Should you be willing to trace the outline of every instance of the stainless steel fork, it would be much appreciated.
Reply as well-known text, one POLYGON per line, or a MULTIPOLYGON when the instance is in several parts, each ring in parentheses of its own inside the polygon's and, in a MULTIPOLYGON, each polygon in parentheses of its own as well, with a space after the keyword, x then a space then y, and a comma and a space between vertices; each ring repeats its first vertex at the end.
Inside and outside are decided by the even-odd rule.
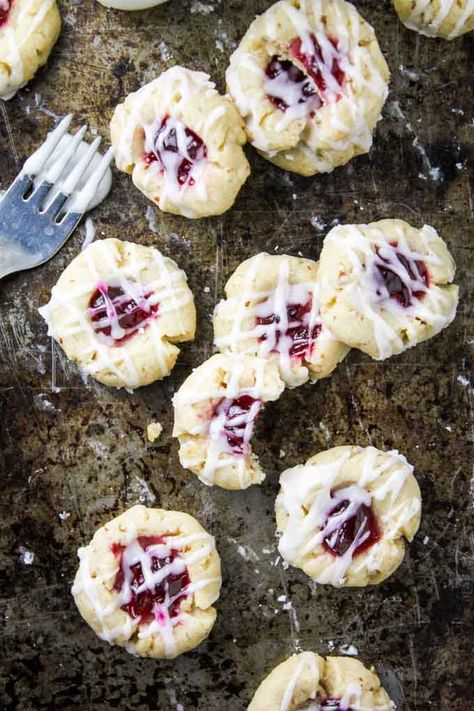
POLYGON ((25 162, 22 170, 0 201, 0 279, 7 275, 43 264, 56 254, 72 233, 89 206, 111 163, 113 152, 112 147, 102 156, 97 165, 84 184, 80 186, 81 180, 97 153, 101 138, 96 138, 76 161, 78 150, 87 129, 84 125, 66 145, 61 154, 52 161, 51 156, 68 130, 72 119, 71 114, 62 120, 36 152, 25 162))

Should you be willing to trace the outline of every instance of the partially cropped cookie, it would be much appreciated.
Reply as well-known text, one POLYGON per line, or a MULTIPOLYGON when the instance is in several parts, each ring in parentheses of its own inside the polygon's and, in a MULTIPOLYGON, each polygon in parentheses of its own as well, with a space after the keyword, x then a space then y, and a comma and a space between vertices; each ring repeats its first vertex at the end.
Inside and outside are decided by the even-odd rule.
POLYGON ((207 74, 175 66, 136 92, 129 95, 123 104, 117 106, 111 122, 111 137, 118 169, 130 174, 136 187, 164 211, 192 218, 197 218, 221 214, 231 207, 250 170, 242 148, 246 140, 242 121, 229 97, 220 95, 207 74))
POLYGON ((114 239, 107 239, 92 243, 75 258, 65 270, 52 290, 50 302, 39 310, 49 327, 48 333, 60 344, 69 359, 77 363, 84 372, 104 384, 115 387, 136 388, 166 377, 171 372, 179 353, 176 343, 194 339, 196 316, 193 296, 188 286, 185 273, 170 259, 165 257, 156 249, 114 239))
POLYGON ((221 581, 220 560, 216 550, 214 540, 191 515, 180 512, 151 509, 138 504, 97 530, 89 544, 78 551, 80 564, 71 590, 80 614, 100 638, 110 643, 124 647, 132 654, 145 657, 172 658, 197 646, 209 635, 216 618, 216 611, 213 605, 219 596, 221 581))
POLYGON ((399 353, 437 334, 451 323, 455 316, 458 299, 458 287, 453 284, 455 265, 446 245, 435 229, 426 225, 420 230, 401 220, 387 219, 366 225, 341 225, 334 228, 326 236, 320 258, 321 308, 324 323, 341 341, 380 360, 399 353))
POLYGON ((59 35, 61 27, 61 20, 57 5, 55 0, 0 0, 0 99, 9 99, 35 75, 37 71, 46 61, 59 35))
POLYGON ((319 305, 318 264, 311 260, 285 255, 272 255, 261 253, 242 263, 230 278, 225 287, 226 299, 217 304, 214 315, 215 345, 222 351, 256 355, 277 362, 281 377, 290 388, 329 375, 348 352, 348 348, 338 341, 322 322, 319 305))
POLYGON ((258 688, 247 711, 392 711, 396 707, 381 685, 374 668, 368 670, 359 660, 345 657, 321 657, 311 651, 295 654, 279 665, 265 678, 258 688))
POLYGON ((253 356, 230 354, 216 354, 195 369, 185 381, 174 397, 175 417, 173 435, 179 439, 180 446, 179 455, 181 465, 196 474, 202 482, 208 485, 217 485, 227 489, 244 489, 263 480, 265 476, 251 448, 251 444, 255 423, 267 402, 277 400, 285 388, 279 375, 277 363, 253 356))
POLYGON ((168 0, 98 0, 101 4, 111 8, 128 11, 137 11, 142 10, 162 4, 168 0))
POLYGON ((285 560, 296 567, 300 568, 316 582, 340 587, 363 586, 380 583, 393 573, 403 560, 406 540, 411 542, 419 527, 421 512, 421 499, 419 487, 413 473, 413 467, 397 451, 383 452, 373 447, 341 446, 317 454, 304 465, 299 465, 283 472, 280 477, 281 489, 276 501, 277 530, 280 534, 279 551, 285 560))
POLYGON ((328 172, 370 149, 373 131, 388 93, 389 71, 372 28, 359 14, 353 5, 343 0, 281 0, 254 20, 231 59, 226 75, 228 90, 245 120, 248 139, 266 159, 286 170, 305 175, 328 172))
POLYGON ((474 30, 474 0, 392 0, 395 8, 403 24, 407 27, 429 37, 440 37, 451 40, 463 34, 474 30))

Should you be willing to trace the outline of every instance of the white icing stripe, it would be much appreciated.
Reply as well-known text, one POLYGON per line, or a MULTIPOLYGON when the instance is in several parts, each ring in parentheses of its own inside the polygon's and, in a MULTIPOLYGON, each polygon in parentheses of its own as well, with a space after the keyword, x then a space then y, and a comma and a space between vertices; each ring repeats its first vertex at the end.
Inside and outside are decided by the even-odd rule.
POLYGON ((298 685, 300 677, 304 670, 309 667, 310 672, 314 678, 314 689, 308 697, 315 700, 317 694, 319 682, 319 670, 312 653, 304 652, 299 655, 298 663, 294 672, 289 682, 284 691, 279 711, 290 711, 293 705, 292 702, 293 697, 298 685))
POLYGON ((458 17, 451 31, 448 35, 448 39, 452 39, 458 36, 462 32, 464 27, 474 14, 474 0, 437 0, 415 0, 412 11, 404 23, 409 28, 417 31, 428 36, 436 36, 439 32, 440 28, 444 21, 448 19, 451 12, 458 12, 458 17))

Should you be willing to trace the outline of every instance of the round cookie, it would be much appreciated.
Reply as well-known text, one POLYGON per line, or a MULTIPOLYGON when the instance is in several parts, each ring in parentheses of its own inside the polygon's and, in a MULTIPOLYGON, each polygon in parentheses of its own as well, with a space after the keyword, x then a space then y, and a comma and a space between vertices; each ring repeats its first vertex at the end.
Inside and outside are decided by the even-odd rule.
POLYGON ((306 176, 328 172, 370 149, 373 131, 388 93, 389 71, 372 28, 359 14, 353 5, 343 0, 281 0, 254 20, 231 59, 226 75, 228 90, 245 121, 249 141, 269 161, 284 169, 306 176))
POLYGON ((98 0, 103 6, 126 11, 138 11, 153 7, 168 1, 166 0, 98 0))
POLYGON ((323 324, 319 309, 319 284, 317 280, 318 266, 316 262, 298 257, 261 253, 241 263, 225 286, 226 299, 217 304, 214 315, 215 344, 219 350, 257 355, 277 362, 281 377, 289 387, 295 387, 307 381, 327 377, 350 350, 337 340, 323 324))
POLYGON ((366 225, 341 225, 332 229, 325 238, 319 262, 321 311, 324 323, 339 340, 370 355, 377 360, 382 360, 407 349, 435 335, 451 323, 455 316, 458 299, 458 287, 451 283, 455 273, 455 265, 445 243, 433 228, 426 225, 419 230, 401 220, 387 219, 366 225))
POLYGON ((316 582, 341 587, 363 586, 380 583, 393 573, 403 560, 405 548, 404 538, 411 542, 419 527, 421 512, 421 497, 419 487, 413 473, 413 468, 397 451, 383 452, 373 447, 341 446, 320 453, 309 459, 305 465, 299 465, 283 472, 280 477, 281 488, 275 504, 277 529, 280 534, 279 551, 286 561, 302 570, 316 582))
POLYGON ((100 382, 113 387, 136 388, 166 377, 171 371, 180 352, 175 343, 194 339, 196 316, 193 296, 187 284, 185 273, 170 259, 165 257, 156 249, 114 239, 95 241, 79 254, 65 270, 52 290, 50 302, 39 310, 49 327, 48 333, 61 345, 68 358, 77 363, 83 371, 100 382))
POLYGON ((324 658, 312 652, 303 652, 293 655, 274 669, 259 686, 249 706, 248 711, 343 711, 393 711, 395 706, 381 686, 379 678, 372 667, 369 671, 358 659, 343 657, 330 657, 324 658))
POLYGON ((46 62, 53 47, 59 35, 61 27, 61 20, 57 5, 55 0, 0 0, 0 99, 8 100, 14 96, 17 91, 33 78, 39 68, 46 62))
POLYGON ((130 174, 136 187, 164 211, 192 218, 197 218, 221 214, 231 207, 250 170, 242 148, 246 140, 242 121, 229 97, 220 95, 207 74, 175 66, 136 92, 129 95, 123 104, 117 105, 111 123, 111 139, 115 152, 116 164, 119 169, 130 174))
POLYGON ((448 40, 456 38, 463 34, 474 30, 474 0, 392 0, 401 21, 408 28, 430 37, 441 37, 448 40))
POLYGON ((266 402, 277 400, 285 388, 279 375, 277 363, 257 357, 237 354, 216 354, 193 371, 177 392, 173 401, 175 414, 173 436, 178 438, 180 445, 179 456, 182 466, 196 474, 202 482, 208 485, 217 485, 226 489, 244 489, 253 484, 261 483, 265 477, 251 448, 251 440, 256 420, 261 413, 266 402))
POLYGON ((216 618, 216 610, 212 606, 219 596, 221 581, 220 559, 215 548, 215 541, 192 516, 181 512, 152 509, 136 505, 98 529, 89 544, 78 551, 80 563, 72 589, 75 602, 83 618, 101 639, 126 648, 129 653, 145 657, 172 658, 197 646, 209 635, 216 618))

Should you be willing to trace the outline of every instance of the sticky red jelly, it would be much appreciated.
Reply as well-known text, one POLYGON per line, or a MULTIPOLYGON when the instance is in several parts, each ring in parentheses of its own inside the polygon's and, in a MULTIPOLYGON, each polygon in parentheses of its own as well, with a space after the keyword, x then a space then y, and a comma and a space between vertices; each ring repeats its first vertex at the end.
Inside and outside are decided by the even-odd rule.
MULTIPOLYGON (((371 507, 362 504, 357 510, 354 515, 349 518, 341 520, 341 524, 326 537, 323 540, 322 545, 326 551, 336 556, 340 556, 344 555, 354 542, 356 538, 363 539, 354 549, 353 556, 357 556, 380 540, 381 534, 374 514, 371 507)), ((339 515, 345 511, 351 502, 345 499, 332 509, 329 513, 326 522, 321 530, 324 531, 330 519, 339 515)))
POLYGON ((341 67, 340 62, 340 57, 337 52, 337 41, 332 38, 328 38, 335 51, 331 62, 331 66, 327 67, 321 48, 315 36, 311 33, 310 38, 313 48, 311 52, 306 51, 301 38, 297 37, 290 44, 288 48, 290 55, 300 62, 318 89, 319 93, 322 98, 327 100, 330 96, 337 101, 342 98, 345 73, 341 67), (328 78, 326 69, 328 69, 334 81, 330 82, 331 86, 328 85, 328 78))
POLYGON ((0 0, 0 28, 6 24, 8 20, 9 14, 14 0, 0 0))
POLYGON ((207 149, 201 138, 193 131, 178 120, 167 116, 163 120, 154 138, 153 150, 145 153, 144 160, 149 165, 156 161, 165 173, 172 173, 172 178, 181 186, 187 185, 194 186, 195 180, 192 174, 195 163, 207 157, 207 149), (185 145, 179 145, 179 137, 183 133, 185 138, 185 145))
POLYGON ((310 99, 316 97, 316 92, 309 79, 305 74, 289 60, 283 59, 275 55, 266 66, 265 73, 270 81, 266 84, 269 91, 267 95, 272 104, 282 111, 286 111, 289 107, 298 104, 304 104, 310 99))
MULTIPOLYGON (((137 591, 143 584, 145 579, 140 561, 128 568, 132 576, 127 581, 124 573, 122 560, 125 547, 119 544, 113 544, 112 551, 119 561, 120 567, 114 582, 114 589, 119 593, 122 589, 124 584, 130 584, 131 596, 130 601, 120 608, 134 618, 141 617, 140 623, 150 623, 155 617, 155 605, 166 605, 169 617, 176 617, 179 613, 181 603, 187 595, 186 590, 190 583, 189 573, 186 567, 179 573, 170 573, 153 588, 137 591)), ((164 558, 152 552, 147 556, 148 574, 152 574, 172 564, 176 559, 181 557, 179 551, 169 547, 168 553, 164 558)), ((165 537, 140 537, 136 540, 143 550, 147 551, 149 547, 158 544, 168 545, 165 537)))
POLYGON ((333 697, 327 697, 319 701, 320 709, 322 711, 353 711, 352 708, 345 705, 343 707, 341 704, 341 700, 333 697))
POLYGON ((133 335, 136 331, 145 326, 158 312, 159 304, 148 302, 153 292, 148 292, 139 300, 139 304, 119 286, 111 286, 100 284, 90 299, 88 313, 90 319, 96 332, 112 337, 115 345, 121 345, 133 335), (120 338, 114 338, 113 334, 118 328, 122 330, 120 338))
POLYGON ((267 333, 263 333, 259 337, 261 341, 265 341, 270 338, 273 338, 275 342, 273 348, 274 352, 280 352, 279 344, 283 335, 291 339, 292 344, 289 348, 289 356, 297 358, 303 358, 309 355, 321 330, 321 324, 316 324, 310 328, 310 324, 307 322, 312 306, 312 299, 304 304, 288 304, 286 308, 287 310, 287 316, 288 326, 284 332, 275 325, 281 323, 281 317, 277 314, 273 313, 267 316, 260 316, 255 319, 258 326, 268 326, 273 328, 267 333))
MULTIPOLYGON (((413 301, 413 297, 420 299, 426 295, 426 290, 417 289, 422 282, 427 290, 430 282, 428 270, 424 262, 417 260, 411 260, 401 253, 396 251, 397 243, 391 245, 394 249, 393 256, 402 266, 406 272, 406 278, 398 274, 390 268, 391 261, 393 265, 393 260, 383 258, 378 251, 379 262, 376 265, 378 271, 391 298, 396 299, 401 306, 406 308, 412 305, 413 301)), ((380 295, 380 291, 376 292, 380 295)))
POLYGON ((220 401, 215 409, 214 417, 219 417, 225 415, 222 431, 226 439, 229 446, 234 454, 244 455, 247 453, 255 422, 262 408, 262 402, 249 395, 245 394, 233 400, 228 399, 224 399, 220 401))

